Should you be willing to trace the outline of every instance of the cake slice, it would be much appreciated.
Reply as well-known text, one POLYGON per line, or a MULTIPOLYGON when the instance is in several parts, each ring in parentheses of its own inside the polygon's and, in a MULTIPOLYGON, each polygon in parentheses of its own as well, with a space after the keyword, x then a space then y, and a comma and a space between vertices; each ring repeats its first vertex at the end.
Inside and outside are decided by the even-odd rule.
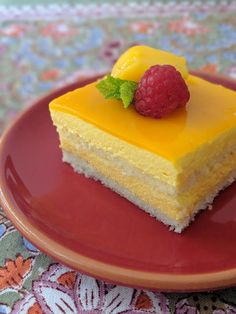
MULTIPOLYGON (((64 161, 68 163, 78 172, 98 180, 168 226, 176 232, 181 232, 193 219, 197 212, 208 207, 219 192, 234 181, 236 177, 236 93, 221 86, 213 84, 194 76, 187 74, 183 63, 179 69, 183 68, 186 83, 190 93, 190 100, 186 106, 177 109, 169 115, 159 119, 141 116, 132 105, 125 110, 120 100, 105 99, 96 87, 96 82, 63 95, 52 101, 49 106, 52 119, 58 131, 64 161)), ((132 76, 133 66, 130 71, 124 65, 125 75, 132 76)), ((134 59, 136 63, 142 62, 142 56, 134 59)), ((158 64, 158 58, 150 61, 158 64)), ((166 63, 171 64, 171 59, 167 59, 166 63)), ((130 58, 129 64, 133 62, 130 58)))

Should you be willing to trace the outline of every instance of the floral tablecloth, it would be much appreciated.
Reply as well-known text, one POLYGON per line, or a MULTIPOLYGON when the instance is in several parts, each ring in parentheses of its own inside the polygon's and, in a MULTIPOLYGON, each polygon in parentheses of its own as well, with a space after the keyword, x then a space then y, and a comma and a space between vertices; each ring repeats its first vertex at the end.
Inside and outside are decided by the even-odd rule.
MULTIPOLYGON (((89 4, 71 4, 62 1, 58 4, 31 5, 32 5, 12 6, 0 5, 0 131, 10 124, 15 116, 35 99, 56 87, 83 77, 108 70, 123 50, 135 44, 142 43, 185 55, 191 68, 225 75, 236 79, 236 1, 194 2, 132 2, 128 1, 100 3, 94 1, 89 4)), ((108 314, 123 313, 176 313, 180 314, 211 313, 217 314, 236 313, 236 288, 207 293, 173 294, 145 291, 112 285, 78 273, 60 264, 41 253, 16 231, 1 209, 0 211, 0 314, 12 313, 19 314, 104 313, 108 314)))

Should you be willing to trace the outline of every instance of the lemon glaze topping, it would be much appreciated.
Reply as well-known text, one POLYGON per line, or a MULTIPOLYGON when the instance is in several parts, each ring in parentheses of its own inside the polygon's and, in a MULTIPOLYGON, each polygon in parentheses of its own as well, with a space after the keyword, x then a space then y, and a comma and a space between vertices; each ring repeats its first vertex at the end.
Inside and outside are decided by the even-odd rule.
POLYGON ((128 109, 124 109, 118 100, 106 100, 96 88, 94 83, 88 85, 68 93, 53 100, 50 104, 50 109, 71 114, 92 124, 103 130, 128 142, 173 161, 196 149, 207 142, 211 142, 215 137, 236 127, 236 93, 219 85, 215 85, 197 77, 189 75, 186 81, 190 91, 191 97, 186 107, 178 109, 170 115, 162 119, 157 120, 155 119, 144 117, 137 113, 132 105, 128 109))

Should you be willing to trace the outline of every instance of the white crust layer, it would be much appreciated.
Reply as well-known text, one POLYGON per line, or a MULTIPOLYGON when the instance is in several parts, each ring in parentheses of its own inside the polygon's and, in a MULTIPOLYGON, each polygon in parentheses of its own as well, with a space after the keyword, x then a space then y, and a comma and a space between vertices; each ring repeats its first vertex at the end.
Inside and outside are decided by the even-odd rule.
POLYGON ((219 192, 228 186, 233 183, 236 178, 236 170, 230 173, 230 174, 224 182, 218 185, 212 194, 198 204, 192 212, 191 216, 183 221, 179 222, 172 220, 164 214, 161 210, 157 208, 153 208, 149 205, 144 202, 122 187, 116 182, 107 178, 102 175, 92 167, 84 160, 73 155, 67 151, 63 150, 63 161, 68 163, 72 166, 75 172, 82 173, 87 177, 90 177, 96 180, 98 180, 103 184, 130 201, 149 214, 165 224, 170 227, 170 230, 174 230, 175 232, 180 233, 187 227, 194 218, 197 213, 201 210, 211 207, 212 202, 219 192))

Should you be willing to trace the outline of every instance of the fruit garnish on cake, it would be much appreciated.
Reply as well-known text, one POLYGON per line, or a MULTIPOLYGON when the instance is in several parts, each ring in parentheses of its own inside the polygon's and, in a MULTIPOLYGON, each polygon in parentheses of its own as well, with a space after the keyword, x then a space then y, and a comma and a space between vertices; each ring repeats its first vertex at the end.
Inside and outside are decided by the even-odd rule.
POLYGON ((156 65, 150 67, 143 75, 138 83, 128 80, 122 80, 118 78, 115 78, 109 75, 99 82, 96 86, 107 100, 110 98, 121 100, 126 109, 133 101, 136 111, 145 116, 156 118, 160 118, 180 107, 186 105, 190 96, 188 88, 180 73, 171 65, 156 65))
POLYGON ((99 80, 54 99, 49 106, 52 119, 58 131, 64 161, 68 163, 78 172, 98 180, 168 226, 176 232, 180 232, 187 227, 199 211, 208 207, 219 192, 235 180, 236 172, 236 92, 201 79, 188 73, 185 59, 167 52, 144 46, 136 46, 127 50, 118 60, 109 74, 99 80))
POLYGON ((113 67, 111 75, 107 76, 96 85, 106 99, 111 98, 121 100, 126 109, 133 101, 136 111, 145 116, 149 116, 155 118, 160 118, 171 112, 177 108, 186 104, 190 97, 188 89, 184 79, 188 76, 186 61, 183 57, 179 57, 165 51, 161 51, 150 47, 142 46, 136 46, 131 48, 122 55, 113 67))

